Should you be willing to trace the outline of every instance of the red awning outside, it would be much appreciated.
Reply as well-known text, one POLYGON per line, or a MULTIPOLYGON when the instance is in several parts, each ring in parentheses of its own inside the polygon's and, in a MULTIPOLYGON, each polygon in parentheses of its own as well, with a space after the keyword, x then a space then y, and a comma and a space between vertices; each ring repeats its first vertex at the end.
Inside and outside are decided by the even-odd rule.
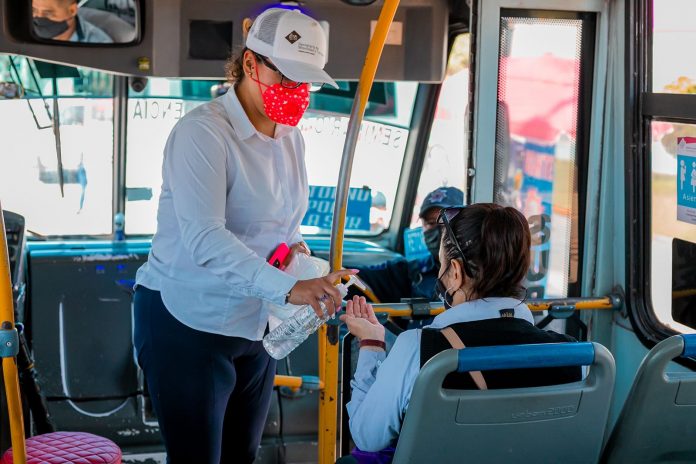
POLYGON ((579 78, 579 60, 562 58, 547 54, 540 57, 507 57, 500 60, 500 68, 499 99, 507 104, 510 121, 510 132, 512 136, 523 137, 540 143, 553 143, 561 132, 566 132, 572 139, 576 136, 579 78))

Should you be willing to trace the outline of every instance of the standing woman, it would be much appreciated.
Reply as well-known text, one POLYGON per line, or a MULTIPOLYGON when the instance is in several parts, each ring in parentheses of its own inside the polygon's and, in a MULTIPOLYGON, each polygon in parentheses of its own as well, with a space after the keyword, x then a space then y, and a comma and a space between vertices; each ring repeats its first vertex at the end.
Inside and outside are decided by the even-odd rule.
POLYGON ((225 67, 234 85, 225 95, 195 109, 179 121, 170 134, 164 151, 162 192, 159 203, 157 228, 148 261, 138 272, 136 280, 134 341, 139 364, 143 367, 170 464, 252 462, 256 456, 269 406, 276 365, 260 343, 268 324, 268 304, 311 304, 320 315, 319 300, 325 299, 332 314, 342 299, 332 284, 353 271, 340 271, 323 278, 299 281, 266 263, 266 259, 281 242, 291 243, 293 252, 308 253, 299 229, 309 201, 302 135, 296 126, 309 103, 309 83, 336 84, 323 70, 327 48, 327 38, 319 22, 297 11, 274 8, 263 12, 251 26, 246 21, 246 48, 225 67))

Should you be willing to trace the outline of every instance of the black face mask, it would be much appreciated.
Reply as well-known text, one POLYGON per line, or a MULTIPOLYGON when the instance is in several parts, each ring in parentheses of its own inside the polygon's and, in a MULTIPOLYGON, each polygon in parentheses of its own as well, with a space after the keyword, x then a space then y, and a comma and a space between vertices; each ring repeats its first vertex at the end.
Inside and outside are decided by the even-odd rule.
POLYGON ((51 39, 67 31, 69 26, 67 21, 62 21, 58 22, 42 17, 33 17, 33 23, 34 31, 37 35, 39 37, 43 39, 51 39))
POLYGON ((431 254, 437 262, 439 258, 439 252, 441 240, 441 232, 439 227, 435 227, 429 230, 423 232, 426 246, 431 254))
POLYGON ((448 293, 447 287, 443 283, 441 279, 442 276, 445 275, 449 268, 449 265, 446 270, 437 278, 436 283, 435 290, 437 295, 444 304, 446 309, 451 308, 453 303, 453 294, 448 293))

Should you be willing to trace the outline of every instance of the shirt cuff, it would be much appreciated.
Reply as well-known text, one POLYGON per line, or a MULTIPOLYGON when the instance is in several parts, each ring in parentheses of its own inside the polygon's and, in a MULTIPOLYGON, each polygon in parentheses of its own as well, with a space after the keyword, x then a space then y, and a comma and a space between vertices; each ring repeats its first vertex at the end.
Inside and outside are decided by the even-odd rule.
POLYGON ((264 294, 265 298, 274 303, 281 306, 286 304, 285 297, 292 288, 297 283, 298 279, 270 265, 266 264, 261 270, 257 279, 257 284, 262 283, 259 287, 265 288, 267 293, 264 294))

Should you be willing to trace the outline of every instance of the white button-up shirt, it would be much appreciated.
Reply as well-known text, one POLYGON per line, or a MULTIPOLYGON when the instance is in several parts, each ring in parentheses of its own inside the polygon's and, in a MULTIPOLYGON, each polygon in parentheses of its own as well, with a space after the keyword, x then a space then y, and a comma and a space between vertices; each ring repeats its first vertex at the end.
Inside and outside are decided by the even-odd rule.
POLYGON ((260 133, 252 126, 232 87, 225 95, 196 108, 182 118, 172 130, 164 149, 163 182, 157 217, 158 226, 147 262, 137 271, 136 284, 161 292, 163 302, 172 315, 187 326, 202 331, 254 340, 261 340, 268 320, 268 302, 283 305, 285 296, 296 282, 295 278, 269 265, 266 259, 281 242, 291 244, 301 240, 300 225, 308 206, 308 188, 302 136, 297 128, 278 125, 273 139, 260 133))

